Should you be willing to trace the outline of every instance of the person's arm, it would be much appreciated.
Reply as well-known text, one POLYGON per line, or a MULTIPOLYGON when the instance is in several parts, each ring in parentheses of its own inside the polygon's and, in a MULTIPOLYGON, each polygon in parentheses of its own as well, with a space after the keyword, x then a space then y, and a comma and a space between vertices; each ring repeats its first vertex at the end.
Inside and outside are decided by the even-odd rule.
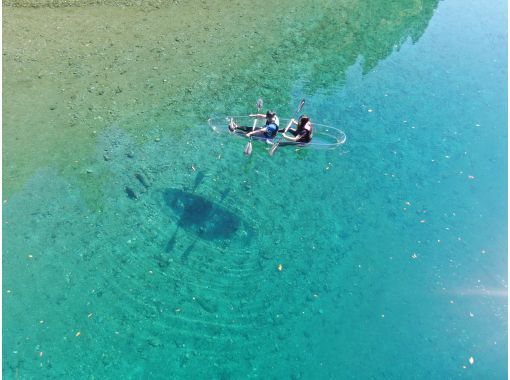
POLYGON ((251 137, 253 135, 262 134, 266 132, 267 131, 267 127, 263 127, 265 128, 258 129, 254 131, 252 131, 246 134, 246 136, 251 137))
POLYGON ((292 130, 294 129, 290 128, 292 124, 297 125, 297 122, 293 119, 291 119, 288 124, 286 128, 285 127, 283 134, 282 132, 282 137, 286 138, 285 139, 293 141, 297 141, 296 139, 299 137, 293 137, 286 135, 286 133, 289 129, 292 130))
POLYGON ((282 136, 287 140, 293 141, 295 142, 299 141, 302 137, 302 135, 299 135, 299 134, 294 137, 288 136, 288 135, 284 133, 282 136))
MULTIPOLYGON (((292 118, 288 124, 285 130, 286 131, 290 130, 291 131, 295 132, 298 130, 290 127, 292 126, 290 125, 295 125, 297 126, 298 124, 296 120, 292 118)), ((293 134, 295 135, 294 132, 293 134)))
POLYGON ((288 135, 284 133, 282 136, 286 139, 292 141, 296 141, 296 142, 302 139, 305 134, 304 134, 302 130, 300 133, 295 136, 288 136, 288 135))

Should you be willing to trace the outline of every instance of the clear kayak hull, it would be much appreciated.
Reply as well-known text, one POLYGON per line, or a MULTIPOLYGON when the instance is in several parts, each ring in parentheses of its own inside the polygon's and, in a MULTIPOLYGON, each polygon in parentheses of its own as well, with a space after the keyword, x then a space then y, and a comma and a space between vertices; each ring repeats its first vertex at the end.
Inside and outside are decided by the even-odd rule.
MULTIPOLYGON (((282 146, 290 145, 314 148, 317 149, 333 149, 338 147, 346 142, 346 136, 344 132, 339 129, 325 125, 316 123, 312 123, 313 127, 313 140, 309 143, 304 143, 294 142, 283 139, 280 144, 282 146)), ((243 126, 252 127, 254 119, 247 116, 221 116, 219 117, 213 117, 208 120, 208 124, 214 133, 223 134, 228 134, 242 138, 246 138, 246 132, 240 129, 232 131, 227 127, 232 120, 236 125, 243 126)), ((271 144, 282 136, 279 132, 274 139, 270 139, 260 136, 253 136, 253 140, 259 140, 271 144)), ((281 132, 291 119, 280 119, 280 130, 281 132)), ((263 128, 263 121, 259 119, 256 129, 263 128)))

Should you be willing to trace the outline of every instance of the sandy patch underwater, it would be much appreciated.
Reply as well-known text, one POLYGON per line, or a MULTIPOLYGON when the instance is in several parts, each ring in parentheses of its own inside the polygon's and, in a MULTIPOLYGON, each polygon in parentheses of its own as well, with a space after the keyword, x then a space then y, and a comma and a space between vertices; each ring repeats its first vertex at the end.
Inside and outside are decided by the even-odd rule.
POLYGON ((38 167, 54 167, 71 181, 77 181, 90 199, 97 202, 100 198, 95 189, 104 183, 85 176, 86 166, 92 158, 97 132, 116 124, 133 134, 140 142, 154 139, 146 131, 157 129, 179 131, 198 124, 212 114, 245 111, 261 95, 267 105, 289 114, 295 106, 289 104, 296 90, 302 96, 343 80, 345 71, 361 53, 366 59, 365 70, 369 70, 407 37, 417 38, 426 25, 436 2, 418 4, 382 3, 375 7, 356 2, 312 4, 304 2, 281 2, 271 5, 265 2, 227 4, 219 0, 201 3, 178 2, 164 6, 156 2, 144 7, 100 5, 50 8, 39 2, 9 2, 8 5, 33 6, 37 8, 4 6, 3 82, 4 94, 3 114, 4 118, 3 139, 4 192, 8 196, 20 187, 38 167), (262 16, 272 14, 278 21, 262 16))

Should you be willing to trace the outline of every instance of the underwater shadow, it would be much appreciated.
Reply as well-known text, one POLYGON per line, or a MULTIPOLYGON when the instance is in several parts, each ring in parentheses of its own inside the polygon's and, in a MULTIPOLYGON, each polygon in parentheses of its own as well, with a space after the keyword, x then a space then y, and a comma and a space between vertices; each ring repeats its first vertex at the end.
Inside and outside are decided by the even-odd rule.
POLYGON ((187 230, 191 231, 203 239, 209 240, 230 238, 239 230, 243 220, 233 213, 201 196, 181 190, 169 188, 163 192, 164 201, 179 218, 178 225, 187 230))

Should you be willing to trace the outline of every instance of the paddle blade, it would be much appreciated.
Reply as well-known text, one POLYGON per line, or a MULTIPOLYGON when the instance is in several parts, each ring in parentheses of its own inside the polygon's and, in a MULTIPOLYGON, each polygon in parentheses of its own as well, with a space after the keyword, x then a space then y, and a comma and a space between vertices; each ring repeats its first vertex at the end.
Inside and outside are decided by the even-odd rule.
POLYGON ((270 150, 269 153, 270 156, 274 156, 273 155, 278 147, 279 143, 279 142, 274 144, 273 145, 270 150))
POLYGON ((260 97, 257 102, 257 109, 260 111, 263 107, 263 101, 260 97))
POLYGON ((251 155, 252 151, 252 141, 250 140, 247 144, 244 150, 244 155, 249 156, 247 155, 251 155))
POLYGON ((304 106, 305 104, 305 100, 304 98, 302 99, 301 100, 296 111, 296 114, 300 113, 300 112, 304 106))

